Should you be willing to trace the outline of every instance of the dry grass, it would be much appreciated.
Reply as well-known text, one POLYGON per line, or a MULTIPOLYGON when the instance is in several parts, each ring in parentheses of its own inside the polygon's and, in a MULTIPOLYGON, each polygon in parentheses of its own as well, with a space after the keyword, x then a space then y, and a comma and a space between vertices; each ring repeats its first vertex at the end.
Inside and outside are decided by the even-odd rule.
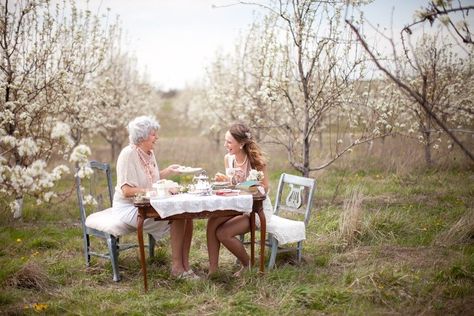
POLYGON ((47 274, 41 266, 33 262, 29 262, 7 280, 7 285, 12 286, 18 288, 34 290, 39 291, 46 291, 49 287, 49 280, 47 274))
POLYGON ((459 220, 452 225, 449 229, 442 232, 438 235, 434 241, 434 245, 445 246, 450 246, 472 242, 474 237, 474 209, 470 209, 470 211, 466 212, 459 220))
MULTIPOLYGON (((375 170, 389 172, 399 175, 406 175, 412 173, 414 170, 426 167, 424 147, 417 139, 396 135, 385 137, 385 139, 376 139, 372 145, 368 142, 355 147, 352 153, 346 154, 339 159, 334 165, 343 169, 348 169, 375 170)), ((461 166, 469 166, 473 163, 455 146, 450 149, 444 139, 438 150, 432 149, 431 153, 435 167, 442 169, 456 165, 461 166)), ((312 150, 313 164, 320 165, 335 154, 334 150, 330 153, 330 147, 326 146, 320 148, 318 144, 313 144, 312 150)), ((474 146, 473 139, 469 138, 463 140, 467 146, 474 146)))
POLYGON ((357 238, 360 234, 362 229, 362 224, 363 210, 361 206, 362 205, 363 197, 360 188, 356 187, 352 189, 349 198, 344 201, 343 209, 340 216, 339 225, 339 238, 342 239, 343 243, 348 246, 353 245, 357 238))

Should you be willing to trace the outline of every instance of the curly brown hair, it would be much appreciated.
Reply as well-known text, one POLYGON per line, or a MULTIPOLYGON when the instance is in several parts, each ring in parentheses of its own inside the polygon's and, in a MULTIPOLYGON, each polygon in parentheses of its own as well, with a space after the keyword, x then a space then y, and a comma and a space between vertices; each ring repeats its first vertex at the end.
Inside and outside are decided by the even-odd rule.
POLYGON ((244 152, 247 154, 251 167, 257 170, 262 170, 266 164, 266 160, 262 151, 258 145, 255 141, 251 132, 249 128, 245 125, 241 123, 235 123, 230 126, 229 131, 236 141, 242 144, 244 152))

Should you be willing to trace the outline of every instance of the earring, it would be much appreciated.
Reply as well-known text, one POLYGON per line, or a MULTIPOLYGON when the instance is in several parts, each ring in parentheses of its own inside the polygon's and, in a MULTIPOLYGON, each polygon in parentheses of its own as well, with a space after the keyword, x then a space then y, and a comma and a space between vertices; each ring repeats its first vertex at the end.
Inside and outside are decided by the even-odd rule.
POLYGON ((243 148, 243 146, 240 146, 241 151, 243 148))

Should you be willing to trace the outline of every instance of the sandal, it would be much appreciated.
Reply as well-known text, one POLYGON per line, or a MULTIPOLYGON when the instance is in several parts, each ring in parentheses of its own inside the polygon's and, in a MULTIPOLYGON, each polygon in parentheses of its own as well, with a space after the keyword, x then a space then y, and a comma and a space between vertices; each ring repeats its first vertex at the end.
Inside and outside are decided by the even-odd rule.
POLYGON ((189 270, 182 273, 181 275, 183 279, 194 280, 198 280, 201 278, 191 269, 189 269, 189 270))

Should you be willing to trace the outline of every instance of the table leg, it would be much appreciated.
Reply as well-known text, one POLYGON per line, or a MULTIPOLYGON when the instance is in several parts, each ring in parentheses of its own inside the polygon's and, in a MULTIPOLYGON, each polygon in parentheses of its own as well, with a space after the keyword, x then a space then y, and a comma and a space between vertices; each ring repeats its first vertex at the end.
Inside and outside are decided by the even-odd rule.
POLYGON ((147 274, 145 258, 144 244, 143 235, 143 226, 144 220, 143 216, 139 213, 138 215, 137 224, 137 232, 139 247, 140 257, 141 267, 143 275, 144 281, 144 285, 145 293, 147 290, 147 274))
POLYGON ((250 241, 251 249, 250 262, 251 266, 254 266, 255 262, 255 232, 256 228, 255 219, 255 212, 252 212, 250 215, 250 241))
POLYGON ((261 232, 260 241, 260 272, 264 272, 265 251, 266 231, 266 221, 263 209, 258 210, 258 214, 260 222, 260 234, 261 232))

